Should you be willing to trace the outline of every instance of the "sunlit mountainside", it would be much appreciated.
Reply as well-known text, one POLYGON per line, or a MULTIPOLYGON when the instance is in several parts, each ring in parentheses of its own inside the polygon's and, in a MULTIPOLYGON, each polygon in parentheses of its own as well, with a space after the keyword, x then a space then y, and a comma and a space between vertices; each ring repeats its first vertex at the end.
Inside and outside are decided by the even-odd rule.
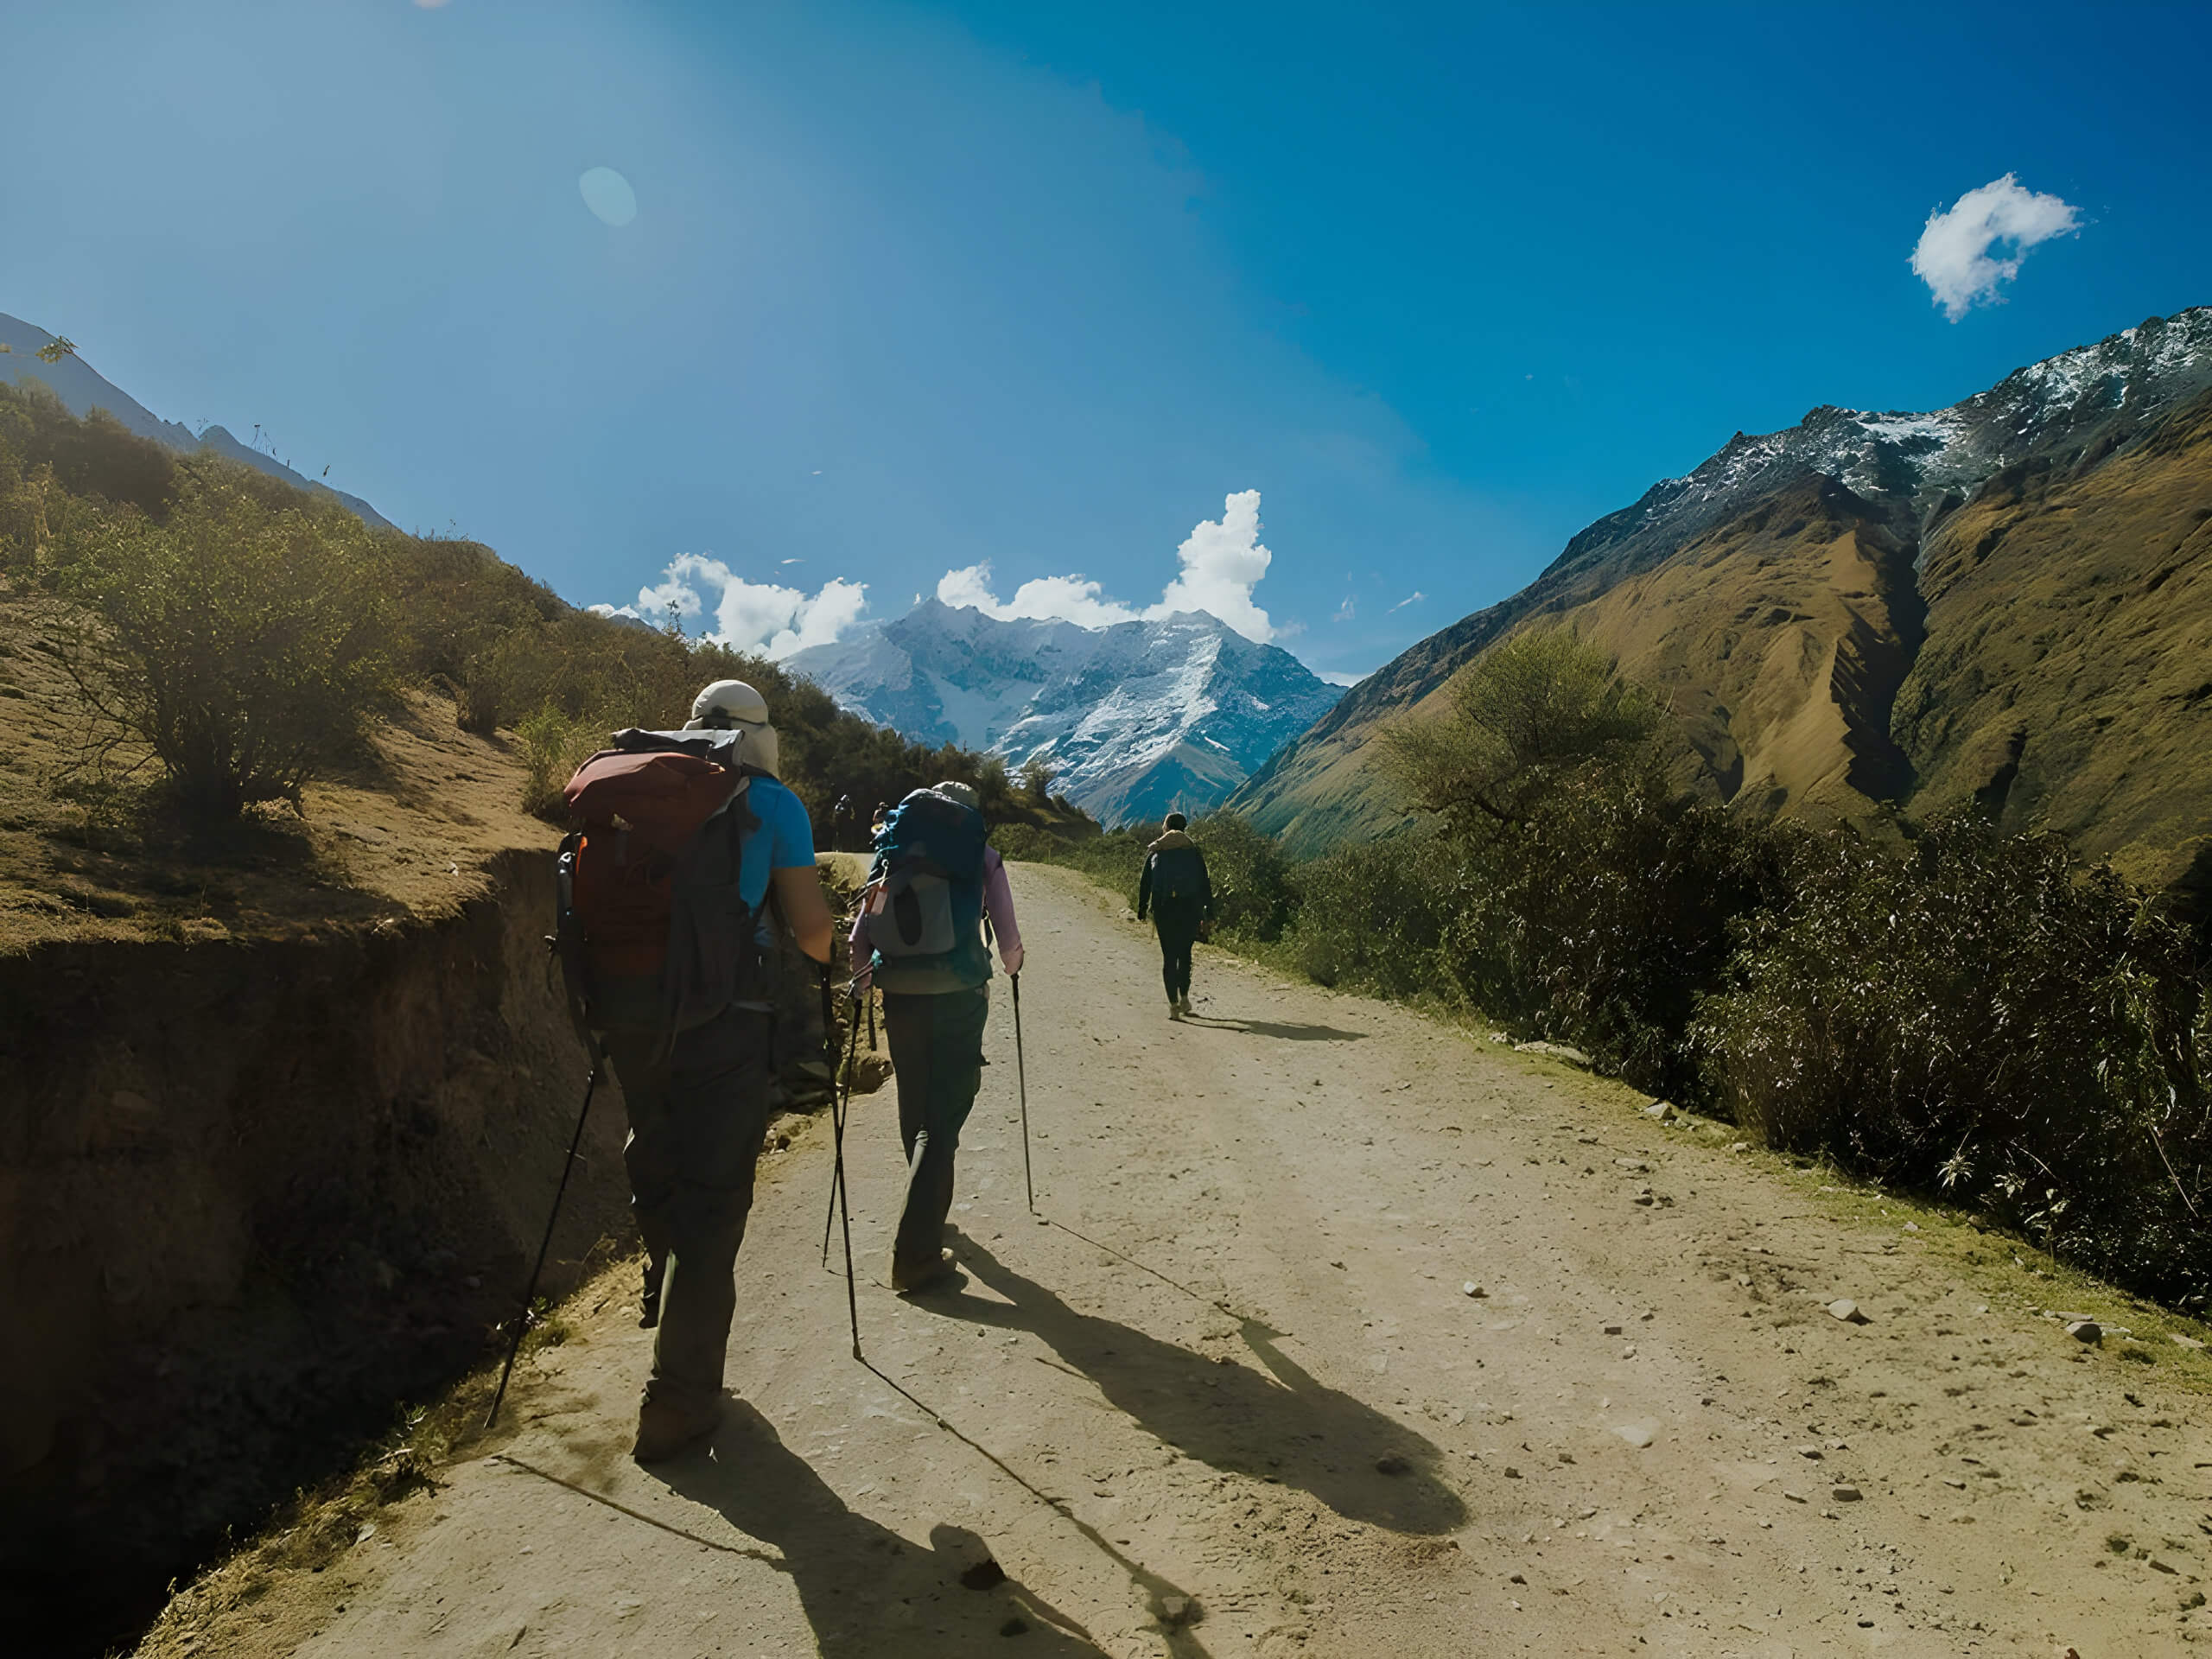
POLYGON ((1403 814, 1376 771, 1373 737, 1388 720, 1431 706, 1451 675, 1492 642, 1523 625, 1563 623, 1616 654, 1628 674, 1660 694, 1686 728, 1710 786, 1743 808, 1830 820, 1865 817, 1889 801, 1925 810, 1979 798, 2008 826, 2050 826, 2144 881, 2166 882, 2204 864, 2212 798, 2212 308, 2196 308, 2031 365, 1955 405, 1922 415, 1818 408, 1789 431, 1732 440, 1691 474, 1656 484, 1637 504, 1593 523, 1529 588, 1423 640, 1367 679, 1241 790, 1230 804, 1307 852, 1396 823, 1403 814))
POLYGON ((1176 810, 1199 813, 1218 804, 1275 751, 1320 717, 1340 696, 1281 647, 1251 641, 1205 612, 1188 612, 1093 629, 1060 620, 1001 619, 930 598, 906 615, 791 656, 785 665, 817 681, 847 709, 921 742, 949 741, 998 753, 1017 767, 1036 760, 1056 769, 1054 789, 1109 826, 1176 810))

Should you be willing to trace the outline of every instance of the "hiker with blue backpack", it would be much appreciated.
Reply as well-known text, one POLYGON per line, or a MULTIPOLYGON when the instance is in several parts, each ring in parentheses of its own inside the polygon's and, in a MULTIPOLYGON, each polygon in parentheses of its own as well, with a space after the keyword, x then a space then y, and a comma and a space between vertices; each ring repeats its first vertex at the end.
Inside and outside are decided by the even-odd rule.
POLYGON ((778 779, 777 737, 765 702, 751 686, 730 679, 704 688, 681 732, 626 730, 577 770, 564 795, 583 827, 563 841, 559 868, 563 894, 556 940, 573 1009, 597 1063, 602 1051, 621 1087, 630 1128, 624 1156, 648 1260, 646 1324, 658 1323, 651 1374, 641 1400, 633 1457, 642 1464, 670 1459, 707 1440, 720 1421, 725 1355, 734 1309, 734 1268, 752 1202, 755 1170, 771 1112, 778 912, 805 957, 827 964, 833 926, 817 873, 810 823, 803 804, 778 779))
POLYGON ((953 1265, 942 1236, 954 1193, 955 1160, 960 1135, 980 1088, 991 966, 982 929, 987 922, 1006 971, 1017 983, 1024 957, 1004 861, 986 842, 987 827, 973 787, 950 780, 909 794, 887 815, 876 840, 875 857, 850 939, 857 982, 881 990, 909 1178, 890 1264, 893 1288, 903 1295, 919 1292, 944 1279, 953 1265))
POLYGON ((1211 917, 1213 897, 1203 851, 1187 833, 1186 816, 1177 811, 1166 817, 1163 834, 1149 845, 1141 877, 1135 912, 1140 923, 1152 912, 1162 955, 1162 972, 1171 1020, 1180 1020, 1192 1012, 1190 999, 1192 948, 1211 917))

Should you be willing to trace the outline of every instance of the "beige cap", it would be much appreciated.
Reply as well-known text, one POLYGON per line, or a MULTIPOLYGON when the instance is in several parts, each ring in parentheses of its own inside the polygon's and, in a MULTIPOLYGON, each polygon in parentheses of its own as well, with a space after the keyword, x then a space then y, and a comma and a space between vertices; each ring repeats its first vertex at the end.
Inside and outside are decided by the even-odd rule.
POLYGON ((684 730, 703 729, 710 724, 724 727, 737 723, 757 725, 768 723, 770 717, 768 708, 760 692, 744 682, 733 679, 715 682, 703 688, 695 698, 684 730))

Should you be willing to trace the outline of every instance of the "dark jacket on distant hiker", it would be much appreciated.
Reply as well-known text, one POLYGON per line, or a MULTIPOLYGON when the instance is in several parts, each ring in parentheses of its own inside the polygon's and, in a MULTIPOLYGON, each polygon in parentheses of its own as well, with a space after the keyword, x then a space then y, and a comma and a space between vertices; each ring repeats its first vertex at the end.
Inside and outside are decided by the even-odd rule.
POLYGON ((1213 898, 1203 851, 1181 828, 1169 830, 1149 846, 1136 901, 1136 914, 1141 922, 1150 911, 1162 950, 1163 981, 1172 1013, 1188 1012, 1192 944, 1212 913, 1213 898))
MULTIPOLYGON (((1020 972, 1024 953, 1004 863, 997 850, 981 844, 982 827, 972 788, 951 782, 912 793, 887 817, 868 887, 850 935, 851 958, 874 988, 881 990, 909 1182, 893 1246, 891 1280, 899 1292, 920 1289, 944 1274, 943 1234, 953 1195, 958 1139, 980 1089, 991 967, 982 930, 987 924, 1008 975, 1020 972), (927 956, 887 953, 873 930, 900 927, 897 845, 906 834, 905 813, 945 814, 948 803, 974 816, 965 832, 975 836, 950 873, 956 893, 945 919, 950 931, 927 956)), ((909 917, 919 937, 922 900, 909 917)), ((953 821, 941 845, 950 844, 962 823, 953 821)), ((940 874, 932 860, 926 880, 940 874)))

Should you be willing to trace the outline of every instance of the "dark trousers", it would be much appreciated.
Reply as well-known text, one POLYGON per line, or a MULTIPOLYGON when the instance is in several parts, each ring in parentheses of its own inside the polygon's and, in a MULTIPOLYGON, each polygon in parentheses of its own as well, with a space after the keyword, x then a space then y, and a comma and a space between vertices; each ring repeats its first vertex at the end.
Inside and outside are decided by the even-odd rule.
POLYGON ((1154 903, 1153 917, 1162 954, 1162 975, 1166 995, 1171 1001, 1188 995, 1191 981, 1192 948, 1203 920, 1198 907, 1169 900, 1154 903))
POLYGON ((659 1032, 645 1027, 617 1027, 604 1033, 606 1049, 623 1092, 631 1131, 624 1151, 635 1212, 648 1252, 667 1262, 652 1373, 653 1392, 700 1400, 719 1395, 734 1304, 734 1268, 753 1200, 756 1167, 770 1112, 773 1017, 767 1012, 731 1009, 677 1036, 664 1053, 659 1032))
POLYGON ((936 1263, 954 1192, 955 1161, 960 1135, 981 1084, 982 1043, 988 1011, 988 983, 938 994, 883 994, 885 1019, 897 1091, 901 1136, 907 1156, 908 1185, 894 1244, 894 1261, 904 1268, 925 1268, 936 1263))

